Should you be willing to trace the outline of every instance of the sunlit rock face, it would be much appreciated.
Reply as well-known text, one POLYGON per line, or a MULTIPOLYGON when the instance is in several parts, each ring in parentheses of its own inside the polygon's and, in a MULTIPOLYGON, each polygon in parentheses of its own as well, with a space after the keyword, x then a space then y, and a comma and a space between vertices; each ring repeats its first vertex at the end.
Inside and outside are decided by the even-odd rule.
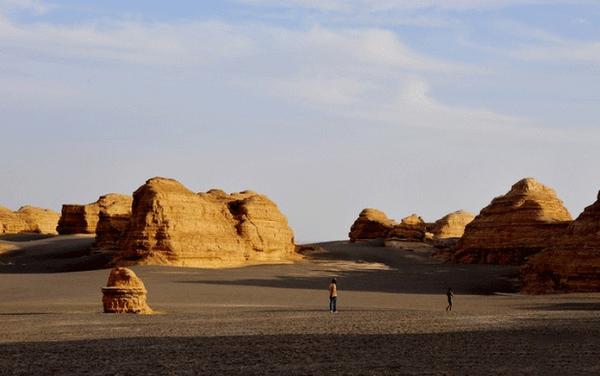
POLYGON ((194 193, 175 180, 163 178, 154 178, 149 180, 134 193, 131 218, 127 228, 119 244, 118 262, 125 264, 158 264, 197 267, 230 267, 261 263, 272 263, 289 262, 298 258, 295 248, 292 231, 288 225, 287 220, 274 203, 266 197, 251 191, 229 194, 216 189, 205 193, 194 193))
POLYGON ((522 269, 522 292, 534 294, 558 292, 600 292, 600 194, 599 192, 597 201, 588 207, 569 225, 564 233, 553 241, 552 245, 542 252, 530 257, 522 269))
POLYGON ((448 214, 437 221, 436 221, 431 230, 433 236, 433 240, 439 240, 453 238, 459 238, 463 236, 466 226, 475 219, 475 215, 469 212, 462 210, 461 210, 448 214))
POLYGON ((56 234, 58 221, 60 216, 58 213, 48 209, 39 208, 31 206, 24 206, 14 212, 4 207, 0 207, 0 234, 13 234, 29 232, 43 234, 56 234))
POLYGON ((427 229, 427 225, 421 217, 415 214, 413 214, 402 219, 400 224, 396 225, 389 230, 386 236, 386 242, 392 240, 415 241, 423 241, 425 238, 425 234, 427 229))
POLYGON ((480 214, 466 226, 463 236, 457 245, 457 249, 452 258, 453 262, 464 263, 511 264, 522 264, 526 257, 539 252, 550 245, 553 238, 561 234, 573 219, 556 194, 555 191, 531 178, 526 178, 514 184, 508 193, 493 200, 490 205, 481 210, 480 214))
POLYGON ((370 239, 385 238, 389 232, 398 223, 393 220, 388 218, 385 213, 376 209, 368 208, 362 210, 358 217, 353 224, 350 230, 349 235, 350 240, 354 241, 362 239, 370 239))
POLYGON ((96 202, 85 205, 80 205, 66 204, 62 206, 62 211, 57 230, 59 234, 95 234, 100 217, 100 212, 111 213, 114 211, 124 211, 120 208, 131 206, 132 197, 125 195, 112 193, 100 197, 96 202))

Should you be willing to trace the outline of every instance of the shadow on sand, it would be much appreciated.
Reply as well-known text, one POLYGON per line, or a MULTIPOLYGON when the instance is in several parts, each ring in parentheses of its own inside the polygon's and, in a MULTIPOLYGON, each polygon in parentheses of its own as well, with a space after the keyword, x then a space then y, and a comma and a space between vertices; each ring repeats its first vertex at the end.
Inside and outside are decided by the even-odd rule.
POLYGON ((523 374, 540 375, 599 374, 600 366, 597 360, 600 353, 600 343, 597 339, 597 331, 557 329, 550 333, 546 330, 528 328, 520 330, 455 332, 434 334, 365 335, 357 334, 300 334, 201 337, 142 337, 71 341, 11 343, 0 344, 0 361, 3 371, 13 374, 33 374, 38 375, 55 374, 86 375, 126 374, 172 374, 283 375, 352 374, 368 375, 411 374, 523 374))

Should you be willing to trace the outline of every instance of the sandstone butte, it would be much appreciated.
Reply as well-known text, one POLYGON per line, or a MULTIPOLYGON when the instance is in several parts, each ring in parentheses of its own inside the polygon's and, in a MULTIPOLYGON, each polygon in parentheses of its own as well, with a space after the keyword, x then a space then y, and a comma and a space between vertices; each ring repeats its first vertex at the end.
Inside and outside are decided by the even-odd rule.
POLYGON ((233 267, 251 264, 290 262, 300 257, 295 251, 293 233, 284 217, 274 203, 266 197, 251 191, 229 194, 219 190, 212 190, 205 193, 194 193, 175 180, 157 177, 149 180, 134 193, 131 219, 120 243, 120 250, 114 261, 121 265, 138 264, 158 264, 197 267, 233 267))
POLYGON ((108 252, 112 253, 119 249, 119 242, 128 227, 131 216, 131 211, 133 199, 130 195, 110 194, 101 197, 97 202, 99 207, 98 220, 96 227, 96 236, 95 241, 92 247, 95 252, 108 252))
POLYGON ((124 313, 151 314, 152 310, 147 304, 147 291, 141 279, 129 268, 118 267, 111 270, 106 287, 102 288, 103 298, 102 300, 105 313, 124 313))
POLYGON ((362 239, 368 239, 385 238, 390 230, 397 225, 396 221, 388 218, 385 213, 376 209, 368 208, 362 210, 358 217, 352 225, 349 233, 349 237, 352 242, 362 239))
POLYGON ((463 236, 460 240, 454 253, 451 257, 452 261, 460 263, 511 264, 517 265, 522 264, 526 257, 539 252, 551 244, 551 239, 563 232, 572 220, 571 216, 553 190, 543 185, 532 178, 525 178, 514 184, 508 193, 493 200, 490 205, 481 210, 480 214, 466 226, 463 236))
POLYGON ((101 211, 110 210, 110 207, 116 205, 120 207, 132 204, 129 196, 111 193, 100 197, 96 202, 85 205, 79 205, 67 204, 63 205, 61 214, 57 229, 58 233, 62 235, 69 234, 95 234, 101 211))
POLYGON ((454 238, 459 238, 463 236, 466 226, 475 219, 475 215, 469 212, 462 210, 461 210, 448 214, 435 222, 432 227, 431 231, 433 236, 433 240, 449 239, 454 238))
POLYGON ((29 232, 33 233, 48 234, 56 234, 56 228, 60 215, 52 210, 39 208, 31 206, 24 206, 14 212, 4 207, 0 207, 0 234, 12 234, 29 232))
POLYGON ((545 250, 529 258, 521 271, 523 292, 533 294, 559 292, 600 292, 600 192, 596 202, 585 209, 568 227, 564 233, 553 241, 552 245, 545 250))
POLYGON ((386 243, 391 240, 418 241, 424 241, 427 228, 425 221, 419 216, 415 214, 413 214, 402 219, 400 224, 396 225, 390 229, 386 236, 386 243))

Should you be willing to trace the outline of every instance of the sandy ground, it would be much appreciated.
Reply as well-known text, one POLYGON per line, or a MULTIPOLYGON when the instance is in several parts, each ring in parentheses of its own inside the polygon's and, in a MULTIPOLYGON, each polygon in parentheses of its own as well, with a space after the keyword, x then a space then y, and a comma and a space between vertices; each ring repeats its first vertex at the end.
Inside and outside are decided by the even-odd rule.
POLYGON ((289 265, 273 265, 221 270, 151 267, 134 267, 149 289, 149 305, 161 313, 147 316, 102 314, 100 288, 105 284, 109 270, 66 272, 69 268, 80 269, 89 258, 85 251, 93 240, 85 237, 58 237, 50 239, 0 242, 13 248, 0 252, 0 374, 16 375, 73 374, 81 375, 182 374, 256 375, 375 374, 485 375, 502 374, 559 375, 600 374, 600 294, 575 294, 531 297, 516 294, 516 267, 448 265, 431 258, 431 249, 408 244, 413 251, 383 248, 373 243, 330 242, 320 244, 321 252, 312 252, 305 261, 289 265), (332 275, 338 277, 340 313, 330 314, 327 308, 327 285, 332 275), (444 290, 450 285, 456 290, 454 312, 446 315, 444 290))

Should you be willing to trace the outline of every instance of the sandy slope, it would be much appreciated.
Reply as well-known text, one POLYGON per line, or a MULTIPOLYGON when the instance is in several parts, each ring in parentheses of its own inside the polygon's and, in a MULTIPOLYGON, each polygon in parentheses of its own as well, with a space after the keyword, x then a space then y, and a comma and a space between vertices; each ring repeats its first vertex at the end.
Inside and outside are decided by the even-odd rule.
POLYGON ((70 259, 80 259, 88 245, 76 238, 66 240, 59 237, 41 243, 19 244, 22 264, 0 268, 0 374, 218 374, 570 374, 599 374, 600 294, 588 294, 533 297, 514 294, 515 267, 445 265, 431 258, 429 248, 413 251, 385 249, 374 244, 322 243, 323 252, 313 252, 305 261, 291 265, 273 265, 224 270, 211 270, 159 267, 134 267, 149 289, 149 305, 164 314, 149 316, 101 314, 100 289, 109 274, 107 270, 55 273, 30 273, 48 262, 55 272, 62 246, 65 264, 79 266, 70 259), (327 310, 327 284, 331 276, 338 276, 340 314, 330 314, 327 310), (449 283, 457 290, 455 312, 446 315, 444 290, 449 283))

